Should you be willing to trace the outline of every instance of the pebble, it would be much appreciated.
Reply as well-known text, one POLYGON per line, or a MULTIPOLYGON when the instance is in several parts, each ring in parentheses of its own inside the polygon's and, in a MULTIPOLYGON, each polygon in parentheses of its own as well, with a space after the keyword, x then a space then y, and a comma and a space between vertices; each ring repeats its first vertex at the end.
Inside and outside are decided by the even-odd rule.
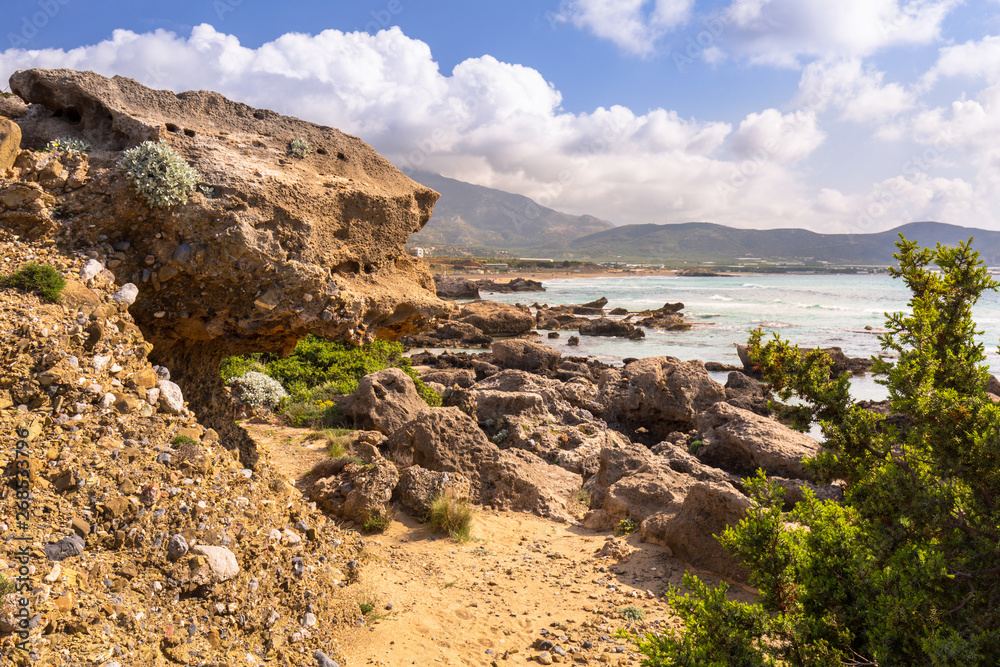
POLYGON ((117 303, 122 303, 130 306, 135 303, 138 295, 138 287, 131 282, 124 285, 112 295, 111 299, 117 303))
POLYGON ((552 655, 547 651, 542 651, 537 657, 537 661, 541 664, 545 665, 549 665, 553 664, 552 655))
POLYGON ((327 656, 324 652, 318 650, 313 653, 313 657, 317 662, 315 667, 339 667, 338 663, 327 656))
POLYGON ((303 625, 307 627, 314 627, 317 623, 317 619, 315 615, 310 612, 305 612, 303 619, 303 625))
POLYGON ((80 277, 82 281, 87 282, 103 270, 103 264, 99 261, 95 259, 91 259, 80 269, 80 277))
POLYGON ((66 536, 58 542, 51 544, 45 546, 44 550, 48 559, 52 561, 60 561, 81 554, 84 550, 84 540, 79 536, 75 534, 66 536))
POLYGON ((185 538, 180 534, 175 534, 170 539, 167 546, 167 551, 168 555, 172 560, 176 560, 186 555, 190 549, 185 538))

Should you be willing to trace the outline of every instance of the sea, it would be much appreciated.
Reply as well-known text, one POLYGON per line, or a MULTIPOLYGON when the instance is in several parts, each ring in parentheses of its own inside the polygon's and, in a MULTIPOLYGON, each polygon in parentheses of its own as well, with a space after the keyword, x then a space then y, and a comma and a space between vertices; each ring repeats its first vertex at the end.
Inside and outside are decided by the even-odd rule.
MULTIPOLYGON (((645 329, 646 338, 635 342, 626 339, 581 336, 579 347, 569 347, 566 340, 576 332, 561 331, 559 339, 540 338, 541 342, 572 356, 591 356, 615 365, 625 358, 669 355, 683 360, 696 359, 740 365, 734 344, 746 342, 750 331, 758 327, 807 348, 839 346, 850 357, 868 357, 880 352, 878 333, 882 333, 887 313, 908 311, 909 292, 901 281, 884 274, 827 275, 815 274, 743 275, 728 277, 694 277, 648 276, 556 279, 544 281, 545 292, 502 294, 483 294, 483 298, 509 303, 579 304, 607 297, 607 310, 620 307, 633 311, 658 308, 667 303, 684 302, 684 313, 693 325, 689 331, 674 332, 645 329)), ((991 372, 1000 377, 1000 294, 987 293, 974 308, 973 317, 982 333, 977 337, 984 345, 991 372)), ((852 380, 852 395, 858 399, 880 400, 886 396, 885 388, 868 375, 852 380)), ((712 373, 714 378, 725 383, 726 373, 712 373)))

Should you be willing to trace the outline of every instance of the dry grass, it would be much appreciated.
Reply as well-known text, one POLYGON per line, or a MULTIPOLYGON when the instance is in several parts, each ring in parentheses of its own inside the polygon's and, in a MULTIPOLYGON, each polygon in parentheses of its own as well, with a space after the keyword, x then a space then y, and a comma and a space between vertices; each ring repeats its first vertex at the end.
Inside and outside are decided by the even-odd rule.
POLYGON ((472 527, 475 517, 475 509, 467 500, 455 498, 448 493, 434 497, 430 506, 429 519, 432 529, 436 532, 447 532, 450 537, 459 542, 466 542, 472 539, 472 527))

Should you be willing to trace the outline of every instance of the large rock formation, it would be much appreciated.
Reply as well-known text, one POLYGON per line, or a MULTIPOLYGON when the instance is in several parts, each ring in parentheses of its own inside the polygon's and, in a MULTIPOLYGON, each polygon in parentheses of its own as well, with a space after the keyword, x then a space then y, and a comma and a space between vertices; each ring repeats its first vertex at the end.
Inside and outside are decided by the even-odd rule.
POLYGON ((364 142, 335 130, 228 100, 217 93, 200 91, 177 94, 149 89, 130 79, 66 70, 26 70, 11 76, 10 88, 32 106, 18 120, 24 149, 39 149, 56 136, 80 137, 94 148, 88 157, 22 152, 13 166, 18 181, 0 184, 0 222, 30 236, 51 235, 61 244, 92 251, 121 284, 132 282, 140 288, 130 311, 153 346, 152 359, 169 368, 199 417, 223 431, 225 441, 242 449, 246 464, 256 460, 249 439, 233 429, 217 368, 222 356, 263 350, 285 352, 308 333, 360 343, 377 335, 393 338, 416 330, 443 308, 424 266, 401 253, 403 242, 428 221, 438 194, 410 180, 364 142), (121 151, 147 140, 166 142, 201 174, 200 189, 183 205, 151 209, 115 167, 121 151), (289 154, 289 143, 295 138, 306 140, 314 152, 299 159, 289 154))

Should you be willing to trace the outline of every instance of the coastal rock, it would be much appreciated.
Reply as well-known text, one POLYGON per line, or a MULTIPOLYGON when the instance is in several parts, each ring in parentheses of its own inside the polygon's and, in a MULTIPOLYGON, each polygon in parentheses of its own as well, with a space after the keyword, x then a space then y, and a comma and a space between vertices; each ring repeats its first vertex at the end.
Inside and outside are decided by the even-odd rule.
MULTIPOLYGON (((359 343, 381 336, 392 340, 421 328, 446 306, 433 292, 433 281, 422 263, 401 253, 406 238, 427 223, 438 194, 404 175, 362 141, 332 129, 230 101, 217 93, 153 90, 125 77, 106 78, 91 72, 33 69, 14 73, 10 87, 33 108, 18 120, 26 148, 38 149, 57 136, 75 136, 93 145, 85 178, 61 206, 73 223, 62 227, 70 244, 98 247, 98 238, 111 238, 122 247, 107 265, 118 284, 147 282, 130 310, 153 349, 153 361, 168 367, 201 419, 221 433, 222 441, 239 448, 247 466, 256 460, 254 445, 236 424, 218 368, 224 356, 264 351, 287 353, 306 334, 359 343), (207 190, 193 194, 185 204, 151 209, 115 167, 121 151, 145 141, 165 141, 198 172, 207 190), (294 137, 306 141, 314 151, 302 159, 288 157, 288 145, 294 137)), ((58 223, 44 206, 34 220, 40 233, 58 223)), ((12 221, 9 210, 0 217, 12 221)))
POLYGON ((636 328, 633 324, 620 320, 615 320, 603 318, 592 320, 588 320, 580 324, 579 331, 581 335, 618 337, 636 340, 644 338, 646 334, 640 329, 636 328))
POLYGON ((737 581, 746 581, 747 572, 730 553, 722 547, 716 536, 722 534, 726 527, 736 525, 744 516, 750 505, 750 500, 731 486, 712 483, 699 483, 692 486, 678 509, 655 514, 644 520, 640 528, 644 540, 670 548, 675 556, 700 569, 706 570, 737 581))
POLYGON ((768 479, 785 489, 784 504, 784 511, 791 511, 795 505, 804 500, 804 492, 807 488, 820 500, 842 501, 844 496, 842 487, 836 484, 826 485, 817 485, 803 479, 790 479, 777 476, 773 476, 768 479))
POLYGON ((506 340, 493 343, 492 348, 494 362, 500 367, 530 371, 556 370, 561 358, 561 353, 546 346, 528 341, 520 340, 506 340))
POLYGON ((469 481, 461 473, 447 472, 436 472, 414 465, 404 469, 400 474, 395 494, 401 504, 414 512, 417 517, 424 517, 429 513, 432 500, 437 496, 444 495, 458 499, 468 499, 471 491, 469 481))
POLYGON ((791 429, 776 421, 720 401, 711 407, 698 418, 698 427, 704 443, 697 453, 698 458, 705 463, 736 474, 751 475, 759 468, 773 475, 804 480, 809 477, 802 464, 802 458, 816 455, 820 450, 819 443, 807 435, 791 429))
POLYGON ((13 166, 14 162, 20 151, 20 147, 22 135, 20 127, 17 124, 5 117, 0 117, 0 176, 8 169, 13 166))
POLYGON ((664 356, 641 359, 628 364, 621 370, 605 370, 600 379, 601 401, 605 407, 602 417, 609 422, 615 421, 631 429, 645 428, 653 442, 659 442, 675 431, 685 431, 694 427, 698 415, 717 402, 726 399, 724 387, 713 380, 700 361, 694 360, 682 362, 676 358, 664 356))
POLYGON ((433 276, 437 297, 444 299, 468 299, 477 300, 481 298, 477 282, 461 278, 454 278, 437 274, 433 276))
POLYGON ((315 473, 321 477, 315 481, 310 490, 310 497, 328 511, 346 520, 362 525, 374 516, 388 516, 388 504, 400 479, 399 470, 389 461, 373 452, 370 461, 365 464, 360 464, 346 457, 326 463, 315 473))
POLYGON ((432 329, 405 336, 400 340, 406 347, 484 347, 490 345, 493 341, 492 337, 485 334, 478 328, 469 323, 454 321, 437 322, 432 329))
POLYGON ((516 336, 524 334, 532 330, 535 325, 535 321, 529 310, 506 304, 488 301, 477 301, 464 306, 456 319, 474 326, 486 334, 492 336, 516 336))
MULTIPOLYGON (((614 528, 621 520, 630 519, 638 523, 650 516, 674 505, 679 506, 696 480, 689 476, 674 470, 657 457, 646 460, 640 467, 623 476, 604 490, 599 508, 585 519, 585 526, 595 530, 605 530, 614 528)), ((592 507, 595 507, 592 494, 592 507)))
POLYGON ((389 368, 365 376, 360 380, 356 391, 352 394, 345 411, 346 416, 354 420, 355 428, 378 431, 390 436, 427 406, 417 392, 414 382, 408 375, 398 368, 389 368))
POLYGON ((567 512, 567 504, 581 486, 582 480, 580 476, 555 465, 551 465, 531 452, 518 449, 508 449, 499 452, 498 456, 486 460, 479 470, 484 484, 481 496, 483 502, 491 504, 498 509, 527 512, 543 517, 563 521, 573 520, 567 512))
POLYGON ((756 380, 741 372, 733 371, 728 374, 725 390, 727 400, 730 404, 766 417, 772 416, 773 412, 768 403, 770 392, 765 384, 756 380))
POLYGON ((538 309, 536 313, 537 328, 549 330, 578 330, 581 326, 589 321, 587 318, 581 317, 568 313, 556 311, 549 309, 538 309))
POLYGON ((495 293, 512 293, 533 292, 546 291, 541 282, 520 277, 517 277, 507 282, 497 282, 489 279, 476 281, 480 292, 495 293))
POLYGON ((421 379, 427 383, 435 382, 447 387, 458 386, 464 388, 468 388, 476 383, 476 375, 475 371, 468 369, 452 369, 448 370, 430 371, 421 375, 421 379))

